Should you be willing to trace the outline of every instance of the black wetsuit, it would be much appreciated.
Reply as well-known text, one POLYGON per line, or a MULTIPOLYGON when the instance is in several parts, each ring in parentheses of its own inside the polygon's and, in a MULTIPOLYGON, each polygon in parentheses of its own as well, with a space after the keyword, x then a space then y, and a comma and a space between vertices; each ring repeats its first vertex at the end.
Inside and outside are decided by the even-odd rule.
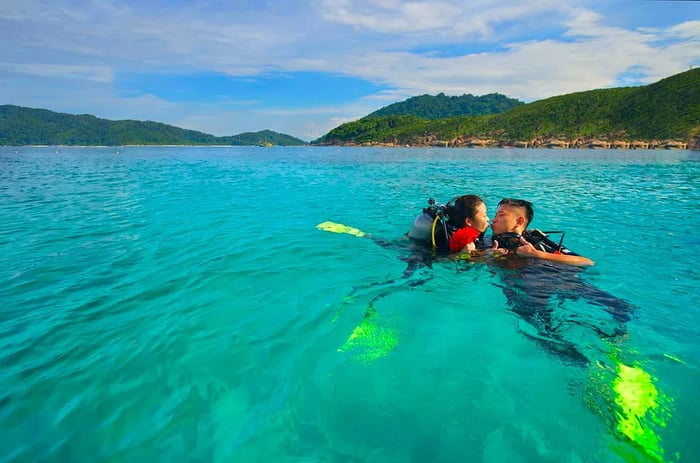
MULTIPOLYGON (((592 285, 581 278, 581 268, 537 259, 524 259, 513 254, 504 258, 484 258, 499 278, 495 285, 501 288, 506 297, 509 309, 537 330, 536 339, 544 344, 545 348, 576 362, 586 363, 588 359, 570 342, 561 333, 562 324, 575 323, 591 328, 604 338, 623 334, 634 308, 631 304, 592 285), (560 301, 583 299, 592 304, 599 306, 612 315, 614 321, 613 326, 607 326, 610 320, 585 321, 581 318, 571 317, 557 321, 561 314, 555 312, 556 300, 560 301)), ((454 229, 449 223, 437 223, 434 247, 432 238, 425 240, 413 240, 406 237, 402 240, 391 242, 382 239, 372 238, 379 246, 402 251, 400 259, 405 261, 407 265, 401 277, 353 289, 353 294, 373 288, 387 287, 372 299, 368 307, 368 313, 373 312, 373 303, 404 286, 407 290, 424 284, 433 277, 424 275, 417 279, 411 278, 417 270, 423 267, 431 268, 433 262, 442 260, 449 255, 449 239, 454 229)), ((542 251, 574 255, 576 254, 549 239, 547 235, 537 230, 529 230, 522 234, 526 240, 542 251)), ((482 235, 475 242, 477 249, 484 250, 492 248, 494 239, 498 240, 500 248, 513 249, 521 245, 519 235, 513 234, 490 237, 482 235)))
MULTIPOLYGON (((614 296, 592 285, 581 278, 581 268, 574 266, 535 259, 525 259, 513 255, 494 260, 494 267, 499 268, 500 283, 496 283, 503 291, 507 299, 510 310, 519 315, 537 330, 539 339, 545 342, 549 348, 578 361, 588 361, 571 343, 564 340, 560 334, 562 322, 581 324, 594 330, 602 337, 618 336, 625 333, 624 324, 629 321, 634 308, 630 303, 614 296), (601 307, 613 317, 613 326, 608 326, 606 319, 599 322, 584 321, 582 317, 572 317, 563 321, 555 321, 552 301, 555 297, 561 305, 565 300, 583 299, 590 303, 601 307), (546 343, 549 338, 552 342, 546 343)), ((524 237, 539 249, 548 252, 554 252, 559 249, 559 245, 549 240, 537 246, 533 241, 542 240, 539 234, 525 232, 524 237)), ((512 249, 519 246, 519 237, 509 236, 507 241, 498 236, 487 238, 479 243, 482 249, 491 247, 494 239, 500 243, 510 243, 506 248, 512 249)), ((576 255, 564 247, 561 254, 576 255)))

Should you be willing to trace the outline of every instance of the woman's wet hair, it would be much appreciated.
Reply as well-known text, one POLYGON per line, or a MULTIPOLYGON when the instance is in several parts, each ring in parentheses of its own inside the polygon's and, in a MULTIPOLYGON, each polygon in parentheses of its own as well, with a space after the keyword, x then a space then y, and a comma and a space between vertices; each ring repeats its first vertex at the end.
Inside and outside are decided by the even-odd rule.
POLYGON ((531 202, 525 200, 509 198, 504 198, 498 203, 498 207, 504 205, 514 207, 523 208, 525 211, 525 217, 527 221, 526 226, 531 223, 534 217, 534 212, 533 207, 531 202))
POLYGON ((483 199, 476 195, 464 195, 454 198, 453 205, 448 208, 449 223, 456 228, 461 228, 465 226, 465 220, 468 218, 473 220, 476 214, 476 209, 480 204, 484 204, 483 199))

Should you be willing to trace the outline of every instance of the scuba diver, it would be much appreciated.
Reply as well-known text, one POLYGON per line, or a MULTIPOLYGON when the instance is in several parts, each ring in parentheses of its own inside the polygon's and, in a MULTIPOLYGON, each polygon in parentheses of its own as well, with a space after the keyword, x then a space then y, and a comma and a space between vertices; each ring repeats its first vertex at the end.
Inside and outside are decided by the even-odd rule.
MULTIPOLYGON (((613 395, 612 414, 594 406, 594 411, 609 420, 616 436, 633 444, 646 461, 665 461, 661 437, 655 431, 666 427, 665 417, 659 412, 672 401, 656 387, 654 378, 636 362, 630 363, 623 358, 619 342, 610 343, 604 358, 587 357, 579 343, 572 342, 567 330, 575 325, 594 330, 601 340, 618 341, 626 339, 626 324, 636 309, 633 305, 586 282, 580 276, 580 267, 594 265, 593 261, 577 254, 563 246, 564 232, 545 232, 535 229, 527 229, 534 216, 532 204, 524 200, 505 198, 499 202, 497 212, 491 223, 492 237, 485 237, 483 233, 475 240, 476 253, 494 257, 485 261, 499 279, 510 310, 536 330, 526 330, 518 323, 519 330, 562 360, 588 368, 593 378, 592 384, 600 384, 602 378, 614 376, 609 386, 590 397, 613 395), (607 321, 593 316, 586 320, 583 307, 568 316, 563 310, 555 311, 552 300, 558 297, 560 305, 566 300, 582 299, 593 305, 601 307, 612 316, 613 326, 609 327, 607 321), (561 233, 558 243, 551 240, 548 235, 561 233)), ((457 224, 452 223, 444 217, 455 212, 449 207, 437 207, 432 200, 409 234, 430 242, 435 252, 446 252, 448 243, 460 230, 457 224)), ((626 462, 630 455, 623 451, 626 462)))
POLYGON ((452 252, 476 250, 476 244, 482 240, 489 223, 485 202, 478 195, 462 195, 451 200, 445 205, 441 205, 431 198, 428 207, 423 209, 423 213, 416 218, 411 229, 406 235, 411 242, 429 247, 433 254, 446 255, 452 252))
POLYGON ((406 233, 412 253, 406 260, 408 264, 407 268, 404 272, 404 276, 410 276, 418 267, 423 266, 431 267, 433 261, 437 259, 463 256, 476 255, 485 233, 489 226, 489 220, 486 205, 482 198, 474 194, 455 197, 445 205, 441 205, 431 198, 428 207, 423 209, 423 213, 416 218, 410 231, 406 233))
MULTIPOLYGON (((493 234, 491 238, 493 248, 498 249, 506 256, 526 257, 578 266, 585 266, 594 265, 593 261, 577 254, 563 246, 564 232, 544 232, 536 229, 530 230, 526 229, 534 217, 534 211, 530 202, 518 199, 504 198, 498 204, 498 209, 491 225, 493 234), (558 244, 554 242, 547 236, 554 233, 561 233, 562 237, 558 244)), ((570 288, 553 286, 560 291, 566 288, 566 296, 573 298, 582 297, 592 303, 604 306, 614 319, 621 323, 629 321, 633 306, 627 302, 619 299, 593 286, 581 283, 576 285, 569 281, 570 288)), ((562 281, 571 280, 561 273, 568 267, 550 267, 545 268, 553 269, 562 281)), ((521 269, 523 265, 518 265, 517 261, 510 268, 521 269)), ((578 271, 568 272, 578 276, 578 271)), ((554 284, 554 278, 547 278, 554 284)), ((549 271, 550 277, 553 272, 549 271)))
POLYGON ((571 251, 563 245, 564 232, 545 232, 535 229, 527 229, 534 216, 532 204, 524 200, 505 198, 499 202, 497 212, 491 224, 493 236, 486 236, 489 220, 485 203, 478 195, 463 195, 454 198, 443 206, 431 198, 402 240, 390 241, 367 234, 355 228, 331 222, 320 223, 317 227, 322 230, 368 238, 384 248, 398 250, 407 265, 401 277, 355 287, 347 297, 347 301, 369 290, 380 292, 369 302, 364 318, 372 318, 376 312, 373 304, 402 287, 411 289, 424 284, 433 279, 431 275, 412 278, 419 268, 431 268, 434 262, 451 262, 463 260, 484 262, 499 276, 500 282, 495 284, 505 293, 510 310, 537 330, 537 334, 533 336, 566 357, 585 363, 587 359, 570 343, 562 338, 560 331, 562 326, 553 319, 552 299, 556 296, 560 301, 583 299, 595 305, 603 307, 615 319, 616 327, 607 327, 605 322, 593 324, 576 319, 565 321, 590 327, 602 338, 616 337, 625 333, 625 325, 634 309, 632 305, 584 281, 580 276, 580 267, 593 265, 593 261, 571 251), (551 240, 549 234, 562 233, 558 243, 551 240))
MULTIPOLYGON (((433 260, 436 256, 453 256, 470 259, 480 256, 488 257, 491 252, 494 258, 485 260, 499 274, 501 283, 496 283, 503 291, 507 298, 509 309, 537 330, 537 334, 532 336, 545 343, 547 348, 583 364, 589 360, 570 343, 562 338, 560 333, 561 325, 553 320, 554 309, 551 301, 556 296, 561 301, 583 299, 595 305, 602 306, 615 320, 616 326, 611 328, 597 323, 586 323, 577 319, 566 320, 593 329, 602 338, 616 337, 625 334, 625 325, 634 309, 631 304, 581 280, 579 267, 595 265, 593 261, 570 250, 563 245, 564 233, 527 228, 534 218, 532 203, 524 200, 505 198, 498 203, 498 209, 491 223, 492 237, 484 236, 489 219, 486 215, 486 226, 476 230, 471 226, 475 223, 484 224, 476 219, 477 210, 473 205, 473 195, 466 195, 454 199, 443 206, 430 199, 429 204, 417 218, 407 236, 419 246, 431 247, 433 260), (453 245, 455 238, 464 234, 473 237, 473 243, 463 248, 453 245), (558 243, 550 239, 549 234, 562 233, 558 243)), ((429 263, 429 257, 425 254, 419 255, 422 263, 429 263)))
POLYGON ((626 335, 625 325, 635 310, 635 306, 584 281, 580 275, 581 267, 593 265, 593 261, 577 254, 563 246, 564 232, 527 229, 535 215, 529 201, 506 198, 499 202, 497 212, 491 224, 493 236, 484 236, 490 222, 482 199, 474 194, 454 198, 444 206, 431 199, 402 241, 391 242, 373 237, 355 228, 329 222, 317 225, 318 229, 370 238, 382 247, 401 250, 408 265, 400 278, 353 289, 347 300, 370 288, 378 288, 380 293, 371 297, 363 318, 337 352, 348 352, 359 362, 370 362, 387 355, 398 345, 399 332, 376 318, 381 316, 374 307, 376 302, 400 289, 412 289, 429 281, 433 276, 413 278, 414 272, 422 267, 431 267, 434 261, 482 261, 500 279, 495 285, 501 288, 507 299, 509 309, 537 331, 526 330, 518 323, 519 330, 563 361, 588 368, 593 376, 592 384, 604 384, 604 396, 611 395, 614 402, 609 410, 597 408, 595 401, 586 401, 595 411, 609 421, 616 436, 629 442, 651 461, 662 461, 664 450, 656 429, 665 427, 663 417, 659 418, 659 410, 670 399, 655 387, 654 378, 638 364, 624 361, 619 343, 613 343, 605 358, 589 358, 565 331, 574 324, 591 329, 602 339, 617 340, 626 335), (585 320, 579 312, 568 316, 557 311, 553 301, 556 297, 560 301, 582 299, 610 313, 616 324, 612 329, 606 326, 607 320, 585 320), (557 243, 548 237, 552 234, 562 234, 557 243), (606 378, 612 378, 609 387, 606 378))
POLYGON ((498 209, 492 224, 493 240, 493 248, 502 249, 505 254, 511 252, 524 257, 536 258, 570 265, 593 266, 594 262, 567 249, 562 246, 564 235, 563 231, 560 243, 556 246, 546 235, 554 232, 544 233, 538 230, 525 230, 534 217, 534 211, 531 203, 527 201, 518 199, 504 198, 498 204, 498 209))
POLYGON ((542 232, 538 230, 526 230, 527 225, 533 220, 534 212, 531 203, 527 201, 505 198, 498 203, 498 210, 491 225, 494 235, 489 243, 484 234, 489 225, 485 203, 477 195, 464 195, 451 200, 444 206, 437 204, 433 198, 429 199, 429 207, 424 209, 422 214, 417 217, 411 229, 407 234, 410 239, 430 245, 439 254, 450 252, 499 249, 498 255, 513 253, 526 257, 542 259, 566 264, 587 266, 594 265, 593 261, 577 254, 563 247, 561 240, 558 246, 549 239, 546 234, 559 232, 542 232), (462 247, 463 237, 471 237, 472 246, 462 247))

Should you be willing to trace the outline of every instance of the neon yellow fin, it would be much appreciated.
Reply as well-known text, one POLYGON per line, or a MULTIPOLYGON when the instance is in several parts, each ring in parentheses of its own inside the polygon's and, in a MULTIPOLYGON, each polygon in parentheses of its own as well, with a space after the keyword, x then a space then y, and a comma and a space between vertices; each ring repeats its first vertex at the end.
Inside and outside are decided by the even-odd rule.
POLYGON ((652 377, 646 371, 636 366, 631 367, 617 362, 617 376, 613 383, 613 389, 615 393, 615 402, 619 408, 616 413, 618 420, 617 428, 621 433, 644 449, 648 454, 661 461, 663 460, 663 450, 660 444, 660 439, 652 429, 654 425, 665 427, 665 423, 659 409, 660 401, 665 400, 654 385, 652 377))
POLYGON ((317 229, 335 233, 341 233, 348 234, 359 237, 363 237, 367 234, 356 228, 337 223, 327 221, 321 223, 316 226, 317 229))
POLYGON ((361 324, 356 327, 343 345, 338 348, 338 352, 346 352, 350 353, 358 360, 364 363, 368 363, 372 361, 383 357, 387 355, 395 348, 398 343, 397 333, 390 328, 379 326, 369 317, 365 317, 361 324))

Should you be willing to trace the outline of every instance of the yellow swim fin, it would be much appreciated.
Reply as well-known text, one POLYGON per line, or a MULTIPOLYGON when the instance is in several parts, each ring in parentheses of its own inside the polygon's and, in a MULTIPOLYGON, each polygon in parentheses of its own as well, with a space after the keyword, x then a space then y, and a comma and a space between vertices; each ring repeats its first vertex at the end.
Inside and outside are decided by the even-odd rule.
POLYGON ((378 325, 376 318, 374 320, 375 310, 368 311, 360 325, 356 326, 351 334, 343 345, 338 348, 338 352, 346 352, 362 363, 367 363, 385 356, 397 346, 398 342, 398 337, 396 332, 390 328, 378 325))
POLYGON ((363 237, 367 234, 356 228, 341 224, 329 221, 320 223, 316 227, 317 229, 330 232, 336 233, 340 233, 349 234, 358 237, 363 237))
POLYGON ((665 455, 661 436, 657 435, 658 430, 668 427, 667 420, 671 418, 673 399, 658 389, 655 383, 657 379, 641 367, 638 362, 628 364, 621 362, 616 351, 608 354, 609 359, 613 362, 614 377, 612 381, 612 388, 614 404, 615 425, 616 431, 630 441, 652 461, 657 462, 669 462, 674 460, 665 455))
POLYGON ((679 459, 679 455, 669 456, 664 450, 662 437, 658 432, 667 427, 673 412, 673 399, 657 387, 658 379, 642 368, 641 362, 625 362, 620 357, 620 345, 609 344, 611 349, 607 354, 610 363, 598 361, 591 364, 592 370, 589 384, 591 388, 586 401, 593 410, 609 421, 613 431, 620 441, 611 448, 626 461, 642 461, 652 463, 669 463, 679 459))
POLYGON ((633 442, 640 446, 649 455, 663 462, 664 454, 659 437, 654 431, 654 427, 665 427, 666 425, 663 415, 664 410, 659 406, 668 399, 659 392, 654 384, 652 376, 638 366, 628 366, 622 363, 616 363, 616 376, 613 382, 614 400, 618 407, 616 411, 617 419, 617 430, 633 442))

